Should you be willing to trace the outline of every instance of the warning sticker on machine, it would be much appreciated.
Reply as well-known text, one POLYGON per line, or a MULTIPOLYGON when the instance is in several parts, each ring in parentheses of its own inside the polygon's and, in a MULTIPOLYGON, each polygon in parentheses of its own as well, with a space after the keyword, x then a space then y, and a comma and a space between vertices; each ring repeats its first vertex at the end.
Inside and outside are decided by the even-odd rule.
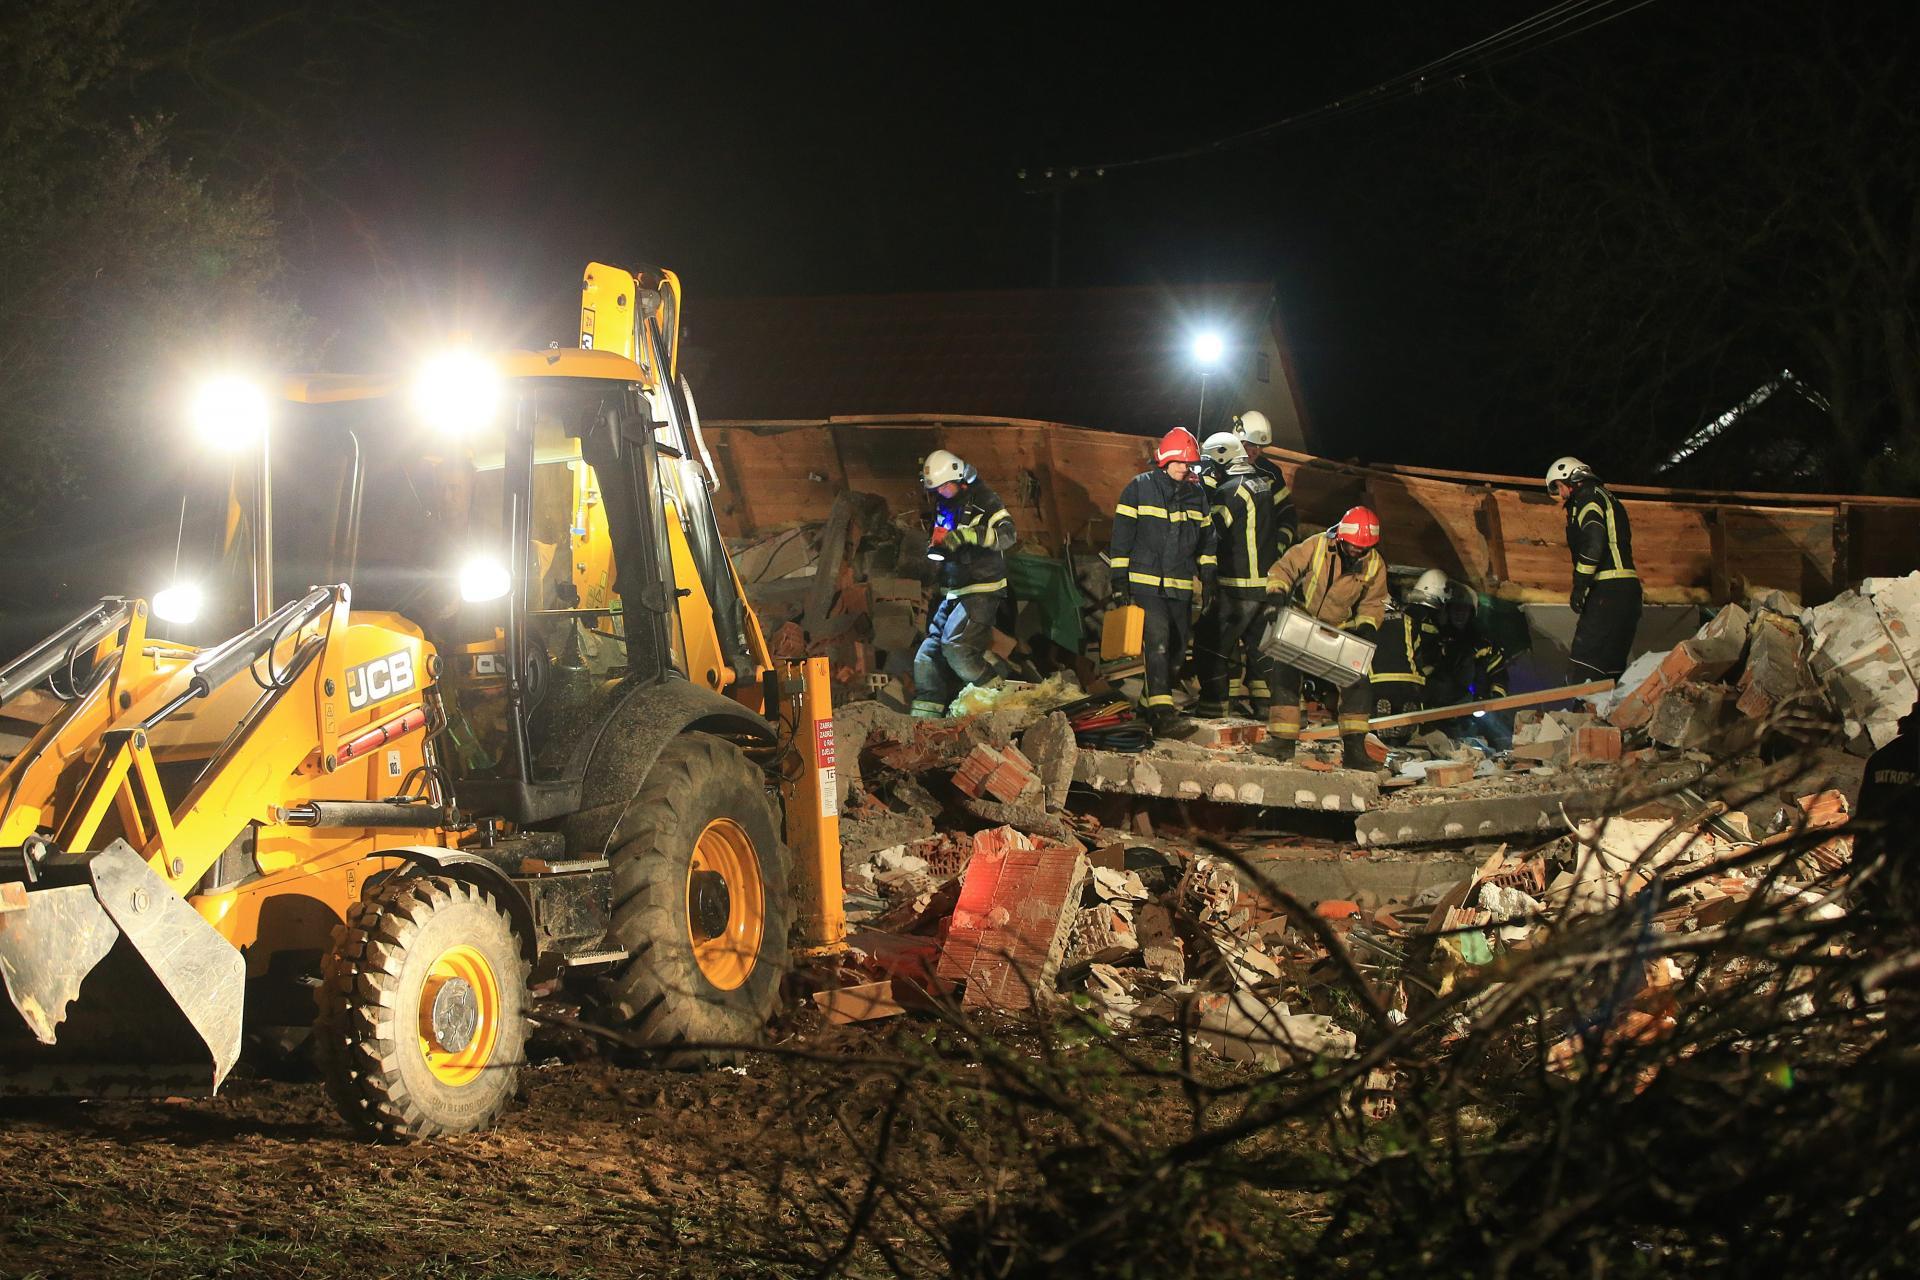
POLYGON ((814 740, 821 815, 825 817, 838 817, 837 782, 834 725, 830 718, 814 721, 814 740))

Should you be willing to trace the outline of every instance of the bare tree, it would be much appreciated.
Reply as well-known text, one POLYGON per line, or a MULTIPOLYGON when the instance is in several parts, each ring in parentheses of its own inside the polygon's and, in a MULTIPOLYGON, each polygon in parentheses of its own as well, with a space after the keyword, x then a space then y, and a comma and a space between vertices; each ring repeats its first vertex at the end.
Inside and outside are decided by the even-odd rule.
POLYGON ((1912 88, 1917 36, 1911 16, 1873 5, 1709 2, 1661 8, 1658 21, 1621 25, 1595 59, 1530 63, 1483 90, 1480 140, 1468 149, 1476 233, 1515 288, 1522 382, 1539 381, 1557 439, 1586 434, 1614 471, 1646 476, 1701 426, 1788 369, 1817 394, 1776 396, 1702 459, 1717 479, 1878 491, 1920 490, 1920 156, 1907 142, 1920 126, 1912 88))

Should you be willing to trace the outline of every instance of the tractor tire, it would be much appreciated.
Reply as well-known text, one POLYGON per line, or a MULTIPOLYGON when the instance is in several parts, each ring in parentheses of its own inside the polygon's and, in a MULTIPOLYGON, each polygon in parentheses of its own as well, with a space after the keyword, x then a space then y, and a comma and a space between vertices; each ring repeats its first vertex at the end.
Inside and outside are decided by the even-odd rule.
POLYGON ((511 921, 494 896, 482 887, 444 874, 388 877, 351 908, 323 965, 316 1033, 318 1054, 329 1093, 344 1118, 371 1137, 393 1140, 478 1131, 492 1126, 514 1095, 527 1040, 527 962, 511 921))
POLYGON ((631 805, 621 832, 628 837, 613 851, 613 939, 631 958, 608 982, 610 1011, 647 1046, 645 1060, 677 1070, 733 1062, 744 1045, 759 1041, 775 1005, 787 966, 790 913, 787 854, 763 774, 736 746, 706 733, 690 732, 667 744, 631 805))

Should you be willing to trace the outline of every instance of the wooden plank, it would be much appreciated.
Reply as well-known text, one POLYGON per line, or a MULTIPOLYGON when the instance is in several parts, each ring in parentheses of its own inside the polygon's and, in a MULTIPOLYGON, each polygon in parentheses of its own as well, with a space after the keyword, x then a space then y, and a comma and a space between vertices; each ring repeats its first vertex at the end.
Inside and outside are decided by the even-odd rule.
POLYGON ((1499 506, 1492 489, 1482 489, 1479 504, 1482 532, 1488 547, 1488 580, 1478 585, 1484 590, 1494 589, 1510 577, 1503 526, 1499 506))
POLYGON ((905 1007, 893 998, 891 979, 884 979, 847 987, 813 993, 811 999, 826 1015, 830 1023, 839 1025, 894 1016, 905 1012, 905 1007))
MULTIPOLYGON (((1876 495, 1864 498, 1860 495, 1763 491, 1731 491, 1608 483, 1607 488, 1617 493, 1628 493, 1657 498, 1676 498, 1687 495, 1710 502, 1729 499, 1770 503, 1814 504, 1865 501, 1891 508, 1920 508, 1920 499, 1876 495)), ((1418 476, 1539 491, 1544 492, 1542 478, 1446 469, 1404 464, 1366 463, 1335 464, 1356 471, 1377 471, 1395 475, 1418 476)), ((1310 455, 1273 446, 1268 450, 1299 462, 1326 461, 1310 455)))
MULTIPOLYGON (((1370 719, 1369 729, 1395 728, 1469 716, 1478 711, 1490 712, 1522 708, 1585 697, 1611 690, 1616 683, 1610 679, 1532 692, 1370 719)), ((1307 729, 1300 735, 1303 740, 1326 740, 1340 736, 1336 725, 1324 725, 1307 729)))

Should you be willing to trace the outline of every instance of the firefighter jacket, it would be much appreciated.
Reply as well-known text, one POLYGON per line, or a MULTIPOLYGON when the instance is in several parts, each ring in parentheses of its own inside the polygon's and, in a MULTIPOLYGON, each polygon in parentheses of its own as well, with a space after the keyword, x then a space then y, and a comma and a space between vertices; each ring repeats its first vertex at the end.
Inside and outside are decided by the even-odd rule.
POLYGON ((1464 627, 1450 631, 1442 638, 1448 661, 1454 670, 1466 673, 1465 687, 1469 697, 1476 700, 1504 697, 1507 692, 1507 668, 1509 660, 1506 650, 1489 635, 1476 616, 1470 614, 1464 627))
POLYGON ((1271 488, 1271 499, 1276 530, 1276 554, 1285 551, 1298 541, 1298 519, 1291 491, 1279 466, 1264 456, 1257 456, 1252 459, 1256 471, 1268 478, 1271 488))
POLYGON ((1331 530, 1305 537, 1277 559, 1268 574, 1267 594, 1289 600, 1319 621, 1347 630, 1376 630, 1383 622, 1389 597, 1385 565, 1377 550, 1369 549, 1354 571, 1346 570, 1331 530))
POLYGON ((1598 583, 1637 579, 1632 550, 1631 529, 1626 511, 1607 489, 1590 477, 1576 488, 1566 504, 1568 544, 1573 562, 1573 583, 1570 602, 1576 610, 1583 606, 1588 591, 1598 583))
POLYGON ((1217 573, 1216 537, 1206 489, 1202 483, 1172 480, 1163 470, 1153 470, 1136 475, 1127 485, 1116 505, 1110 555, 1111 566, 1116 575, 1124 574, 1125 589, 1133 594, 1190 595, 1200 581, 1211 584, 1217 573))
POLYGON ((942 557, 938 581, 947 599, 1007 589, 1005 552, 1017 542, 1013 520, 996 494, 986 485, 976 480, 966 485, 951 499, 936 497, 934 540, 928 555, 942 557))
POLYGON ((1374 685, 1424 686, 1443 660, 1443 634, 1433 609, 1410 605, 1403 611, 1389 617, 1380 631, 1370 671, 1370 680, 1374 685))
POLYGON ((1266 592, 1266 574, 1279 552, 1270 480, 1254 468, 1230 469, 1212 495, 1220 564, 1219 587, 1225 597, 1263 599, 1266 592))

